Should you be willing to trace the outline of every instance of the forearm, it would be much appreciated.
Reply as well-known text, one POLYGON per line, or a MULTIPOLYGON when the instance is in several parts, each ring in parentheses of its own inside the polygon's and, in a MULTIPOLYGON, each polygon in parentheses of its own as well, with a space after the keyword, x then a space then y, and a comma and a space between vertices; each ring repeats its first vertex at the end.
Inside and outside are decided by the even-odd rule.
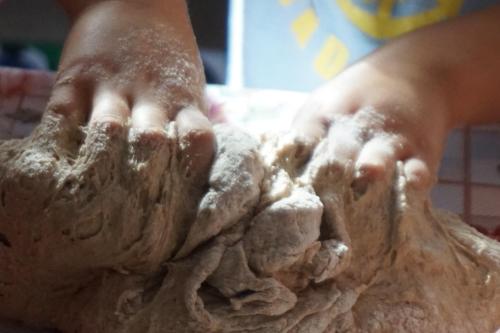
POLYGON ((108 50, 110 45, 127 49, 127 39, 142 33, 144 45, 150 45, 144 48, 145 53, 149 47, 153 51, 157 51, 161 48, 168 50, 181 47, 174 45, 182 42, 182 50, 188 53, 193 60, 198 58, 198 50, 190 23, 185 0, 58 0, 71 16, 74 22, 73 27, 65 44, 61 66, 68 61, 72 62, 75 58, 74 54, 78 54, 79 58, 87 54, 95 56, 103 52, 98 50, 108 50), (164 45, 154 45, 154 39, 161 39, 164 45), (165 35, 160 38, 154 34, 160 34, 165 35))
POLYGON ((380 54, 374 54, 372 62, 377 66, 383 64, 384 68, 391 67, 390 75, 398 75, 398 71, 404 72, 418 71, 425 72, 429 79, 430 84, 443 93, 447 101, 450 126, 457 126, 463 124, 474 124, 500 121, 500 33, 500 6, 495 6, 487 10, 452 20, 423 29, 394 41, 381 50, 380 54))

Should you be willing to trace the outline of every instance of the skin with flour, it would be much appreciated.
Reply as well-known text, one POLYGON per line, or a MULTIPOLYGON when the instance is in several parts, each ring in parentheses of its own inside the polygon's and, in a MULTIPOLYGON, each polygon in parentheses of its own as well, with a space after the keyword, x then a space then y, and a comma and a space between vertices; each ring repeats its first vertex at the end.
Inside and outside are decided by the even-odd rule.
MULTIPOLYGON (((331 138, 335 146, 332 157, 356 176, 356 183, 362 187, 392 172, 396 160, 402 160, 407 177, 416 188, 428 190, 433 182, 446 136, 450 129, 460 125, 500 121, 500 99, 496 89, 500 84, 500 38, 496 32, 500 29, 500 6, 493 6, 484 11, 451 20, 402 36, 347 69, 329 83, 314 92, 297 116, 294 128, 297 140, 304 148, 300 151, 309 156, 311 144, 324 137, 331 138), (355 119, 355 125, 347 131, 334 126, 338 119, 355 119)), ((81 122, 123 124, 145 131, 151 139, 160 134, 168 122, 175 121, 184 138, 182 142, 193 170, 206 170, 213 152, 213 132, 205 117, 202 102, 203 81, 198 53, 187 16, 185 3, 181 0, 59 0, 75 23, 66 43, 57 83, 53 93, 53 108, 81 122)))
POLYGON ((157 0, 151 1, 135 0, 113 1, 85 0, 58 0, 73 20, 73 26, 67 38, 51 99, 48 109, 65 116, 77 124, 106 124, 120 127, 125 126, 140 134, 144 141, 161 140, 169 123, 173 122, 182 139, 180 141, 186 161, 186 166, 193 173, 206 173, 213 155, 213 134, 210 123, 205 116, 205 108, 203 101, 205 83, 201 62, 187 13, 185 0, 157 0))
POLYGON ((424 28, 396 39, 347 69, 333 80, 313 93, 296 118, 295 128, 306 145, 324 136, 331 129, 335 158, 342 162, 351 161, 359 183, 382 178, 384 174, 392 171, 396 160, 403 160, 406 176, 416 188, 428 189, 433 183, 442 152, 444 141, 450 129, 466 124, 475 124, 496 122, 500 120, 500 98, 497 90, 500 85, 500 38, 496 32, 500 30, 500 6, 493 6, 486 10, 424 28), (338 119, 347 117, 354 120, 356 124, 348 134, 334 125, 338 119))

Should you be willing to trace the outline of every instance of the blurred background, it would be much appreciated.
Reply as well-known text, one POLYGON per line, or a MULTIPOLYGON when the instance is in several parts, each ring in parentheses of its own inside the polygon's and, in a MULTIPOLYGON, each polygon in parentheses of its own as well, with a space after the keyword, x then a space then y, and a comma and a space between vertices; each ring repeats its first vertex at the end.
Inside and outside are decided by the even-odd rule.
MULTIPOLYGON (((19 67, 23 68, 56 70, 65 37, 69 29, 70 23, 62 10, 57 4, 55 0, 5 0, 0 2, 0 66, 19 67)), ((197 37, 206 71, 207 81, 211 83, 223 83, 225 78, 228 0, 189 0, 188 4, 194 30, 197 37)))

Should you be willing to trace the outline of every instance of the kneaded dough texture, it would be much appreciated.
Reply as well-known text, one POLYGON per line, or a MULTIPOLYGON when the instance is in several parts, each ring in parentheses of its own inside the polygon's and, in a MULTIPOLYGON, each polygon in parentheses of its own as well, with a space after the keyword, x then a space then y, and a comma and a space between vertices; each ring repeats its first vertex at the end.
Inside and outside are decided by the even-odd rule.
POLYGON ((400 166, 387 179, 370 185, 363 194, 351 185, 350 170, 328 157, 328 140, 321 141, 306 160, 299 157, 303 148, 288 135, 271 135, 257 139, 229 125, 216 125, 217 148, 209 175, 187 173, 185 157, 181 154, 174 122, 162 139, 108 125, 79 129, 60 116, 47 112, 40 125, 29 138, 0 142, 0 317, 40 328, 56 328, 64 332, 101 333, 214 332, 493 332, 500 327, 500 244, 480 234, 449 213, 434 210, 427 197, 408 188, 400 166))

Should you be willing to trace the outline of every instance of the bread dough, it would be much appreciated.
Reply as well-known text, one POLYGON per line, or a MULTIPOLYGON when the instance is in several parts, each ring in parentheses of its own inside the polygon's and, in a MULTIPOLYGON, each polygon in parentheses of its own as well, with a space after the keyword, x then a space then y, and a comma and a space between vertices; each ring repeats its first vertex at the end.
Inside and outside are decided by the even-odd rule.
POLYGON ((321 141, 306 161, 298 160, 300 146, 290 137, 277 135, 256 139, 240 130, 227 125, 216 125, 217 150, 208 179, 186 173, 178 146, 175 123, 171 123, 164 139, 153 141, 118 127, 77 128, 58 115, 47 113, 39 126, 29 138, 0 142, 0 317, 21 322, 31 327, 56 328, 64 332, 100 333, 213 332, 493 332, 500 327, 500 244, 480 234, 449 213, 434 210, 427 197, 408 188, 400 167, 387 179, 370 185, 364 193, 352 187, 349 170, 328 158, 328 140, 321 141))

